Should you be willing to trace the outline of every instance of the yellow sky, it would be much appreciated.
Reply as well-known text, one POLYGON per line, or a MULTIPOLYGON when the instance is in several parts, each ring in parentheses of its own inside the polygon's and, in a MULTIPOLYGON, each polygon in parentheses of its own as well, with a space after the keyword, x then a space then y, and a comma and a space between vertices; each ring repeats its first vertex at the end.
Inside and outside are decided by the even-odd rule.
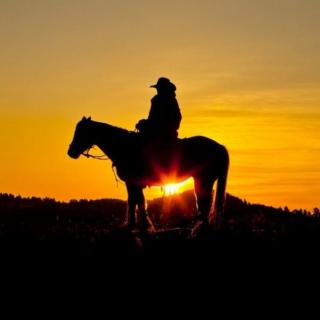
MULTIPOLYGON (((160 76, 167 76, 178 86, 177 95, 183 115, 180 136, 207 135, 228 147, 231 158, 228 192, 252 202, 281 206, 312 208, 320 205, 320 148, 319 144, 320 110, 320 42, 318 34, 319 26, 320 2, 316 0, 223 0, 169 0, 159 1, 147 0, 62 1, 56 0, 2 0, 0 4, 0 142, 1 146, 0 169, 0 191, 24 195, 47 196, 59 199, 112 197, 125 198, 125 188, 121 185, 117 188, 109 163, 85 159, 74 160, 67 158, 66 151, 71 140, 76 122, 84 115, 91 115, 93 119, 133 130, 136 121, 148 114, 151 96, 155 93, 149 86, 160 76)), ((146 191, 149 198, 159 193, 159 189, 146 191)))

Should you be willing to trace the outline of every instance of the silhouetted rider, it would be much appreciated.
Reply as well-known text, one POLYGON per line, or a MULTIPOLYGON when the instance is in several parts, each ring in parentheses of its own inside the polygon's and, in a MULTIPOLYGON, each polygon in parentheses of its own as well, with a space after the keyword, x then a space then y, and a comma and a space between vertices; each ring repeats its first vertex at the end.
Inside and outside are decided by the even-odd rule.
POLYGON ((145 136, 155 139, 176 139, 178 135, 178 131, 182 117, 175 93, 176 87, 169 79, 162 77, 158 79, 157 84, 150 86, 157 89, 157 94, 151 100, 151 106, 148 118, 140 120, 136 125, 137 130, 145 136))

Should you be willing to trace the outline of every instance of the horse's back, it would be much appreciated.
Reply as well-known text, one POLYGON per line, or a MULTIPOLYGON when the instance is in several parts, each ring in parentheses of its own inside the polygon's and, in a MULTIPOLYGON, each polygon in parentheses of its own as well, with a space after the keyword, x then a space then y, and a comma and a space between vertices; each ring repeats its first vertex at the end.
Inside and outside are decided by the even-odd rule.
POLYGON ((226 148, 222 145, 215 141, 209 138, 202 136, 193 136, 193 137, 182 139, 179 142, 180 145, 181 159, 183 159, 183 167, 186 167, 188 171, 190 170, 196 174, 205 174, 214 171, 214 172, 226 164, 229 160, 228 152, 226 148))
POLYGON ((210 154, 215 155, 227 152, 226 148, 222 145, 215 141, 207 137, 201 136, 195 136, 191 137, 182 139, 178 139, 180 145, 181 145, 182 149, 186 150, 189 153, 198 153, 201 155, 205 154, 208 155, 210 154))

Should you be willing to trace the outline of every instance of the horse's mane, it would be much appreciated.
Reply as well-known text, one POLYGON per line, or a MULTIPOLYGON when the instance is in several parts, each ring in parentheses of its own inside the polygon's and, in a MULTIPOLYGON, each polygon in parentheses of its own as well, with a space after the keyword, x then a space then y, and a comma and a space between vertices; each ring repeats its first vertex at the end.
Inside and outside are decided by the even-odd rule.
POLYGON ((118 135, 127 136, 137 136, 138 134, 137 132, 128 130, 123 128, 108 124, 108 123, 101 122, 90 120, 94 123, 97 124, 103 128, 104 128, 107 130, 111 131, 116 134, 118 135))

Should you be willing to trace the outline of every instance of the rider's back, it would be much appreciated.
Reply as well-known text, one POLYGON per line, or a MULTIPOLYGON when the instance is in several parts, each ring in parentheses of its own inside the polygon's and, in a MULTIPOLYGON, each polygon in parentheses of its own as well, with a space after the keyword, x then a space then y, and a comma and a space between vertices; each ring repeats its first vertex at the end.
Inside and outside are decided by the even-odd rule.
POLYGON ((179 106, 175 96, 174 92, 169 92, 164 94, 158 94, 152 98, 151 103, 151 107, 148 118, 148 124, 149 134, 153 136, 163 137, 170 138, 170 137, 175 138, 177 137, 177 132, 180 126, 181 118, 182 118, 179 106))

